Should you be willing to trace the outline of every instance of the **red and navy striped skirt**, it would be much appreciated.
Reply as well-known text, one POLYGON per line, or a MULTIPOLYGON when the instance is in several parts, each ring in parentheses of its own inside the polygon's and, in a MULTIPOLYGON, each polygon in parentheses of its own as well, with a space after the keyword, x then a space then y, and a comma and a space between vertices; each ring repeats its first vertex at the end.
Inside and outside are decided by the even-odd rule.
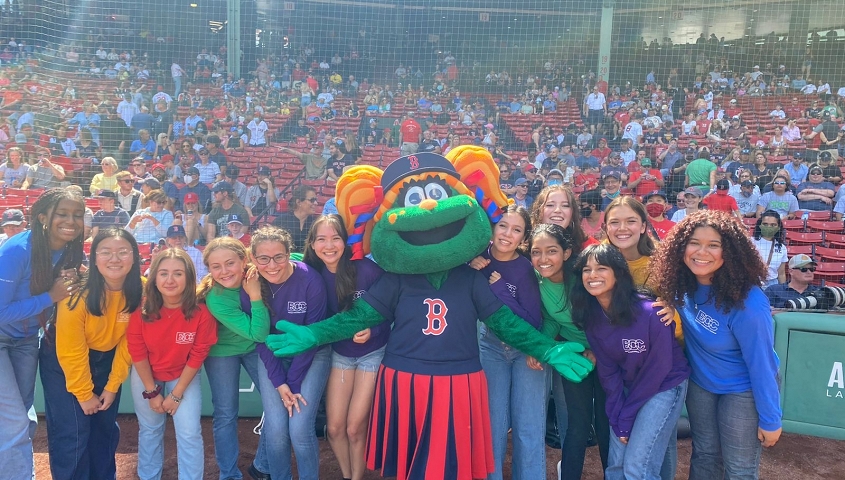
POLYGON ((482 371, 457 375, 423 375, 398 371, 381 365, 370 422, 366 456, 368 469, 379 470, 384 477, 396 476, 398 480, 469 480, 486 478, 494 469, 486 377, 482 371))

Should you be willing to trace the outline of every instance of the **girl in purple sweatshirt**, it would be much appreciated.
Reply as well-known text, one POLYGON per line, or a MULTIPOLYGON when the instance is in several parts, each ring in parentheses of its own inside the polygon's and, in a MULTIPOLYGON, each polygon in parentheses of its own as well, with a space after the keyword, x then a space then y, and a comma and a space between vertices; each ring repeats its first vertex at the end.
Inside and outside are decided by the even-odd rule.
POLYGON ((573 322, 584 330, 596 358, 596 369, 602 386, 607 396, 606 409, 611 429, 608 463, 605 473, 605 480, 622 480, 630 478, 658 479, 665 454, 684 404, 690 370, 681 346, 674 339, 673 330, 663 324, 651 299, 641 296, 636 289, 626 261, 618 249, 611 244, 589 246, 579 256, 575 264, 576 280, 571 293, 573 322))

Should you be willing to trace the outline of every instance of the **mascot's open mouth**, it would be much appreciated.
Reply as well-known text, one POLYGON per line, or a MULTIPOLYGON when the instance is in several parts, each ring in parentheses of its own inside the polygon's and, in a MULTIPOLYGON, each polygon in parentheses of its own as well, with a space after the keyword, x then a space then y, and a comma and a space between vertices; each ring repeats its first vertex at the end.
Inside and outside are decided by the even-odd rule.
POLYGON ((466 220, 465 218, 447 224, 442 226, 427 230, 421 231, 404 231, 398 232, 400 238, 410 245, 416 246, 420 246, 438 244, 457 236, 464 227, 466 220))

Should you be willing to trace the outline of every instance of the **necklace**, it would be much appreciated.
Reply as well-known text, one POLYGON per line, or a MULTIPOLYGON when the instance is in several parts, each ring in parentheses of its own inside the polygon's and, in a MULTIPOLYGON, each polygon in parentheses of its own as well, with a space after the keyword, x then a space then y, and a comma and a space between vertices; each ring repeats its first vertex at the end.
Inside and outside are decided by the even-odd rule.
POLYGON ((711 298, 711 294, 708 293, 708 294, 704 301, 700 303, 697 302, 695 298, 695 294, 692 295, 691 298, 694 304, 694 309, 696 313, 696 315, 699 311, 699 307, 705 305, 711 298))
POLYGON ((292 273, 291 273, 281 282, 275 292, 273 291, 272 287, 268 288, 270 289, 272 298, 275 299, 276 294, 278 294, 280 290, 284 287, 287 281, 292 275, 292 273))

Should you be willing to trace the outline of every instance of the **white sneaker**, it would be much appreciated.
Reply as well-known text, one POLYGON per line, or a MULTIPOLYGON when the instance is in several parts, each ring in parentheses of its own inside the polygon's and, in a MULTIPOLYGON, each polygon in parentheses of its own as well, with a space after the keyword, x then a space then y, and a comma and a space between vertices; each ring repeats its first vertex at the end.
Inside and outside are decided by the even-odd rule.
POLYGON ((562 461, 559 461, 557 464, 557 479, 560 480, 561 480, 561 467, 562 461))

